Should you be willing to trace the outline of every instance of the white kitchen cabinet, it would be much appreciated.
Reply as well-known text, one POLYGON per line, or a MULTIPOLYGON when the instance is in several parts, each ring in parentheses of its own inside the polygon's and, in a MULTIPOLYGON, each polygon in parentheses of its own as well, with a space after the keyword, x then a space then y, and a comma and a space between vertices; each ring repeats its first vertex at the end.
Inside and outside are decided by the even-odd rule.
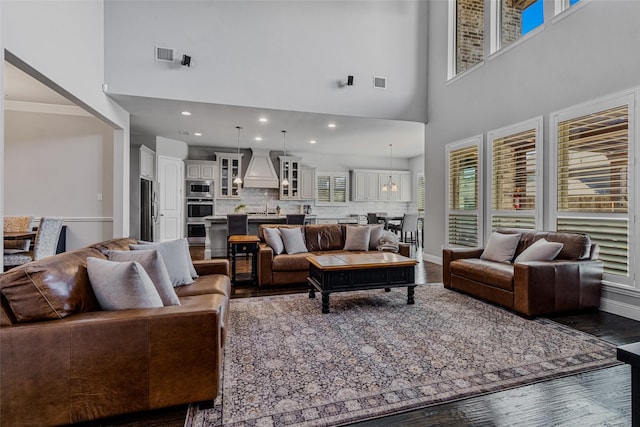
POLYGON ((215 180, 215 168, 216 162, 212 161, 205 161, 185 160, 185 174, 187 180, 215 180))
POLYGON ((357 170, 353 170, 351 175, 352 189, 352 201, 377 201, 379 198, 379 171, 357 170))
POLYGON ((301 158, 289 156, 279 156, 280 164, 280 185, 279 196, 280 200, 300 200, 300 195, 301 178, 300 173, 300 162, 301 158), (289 182, 287 186, 282 184, 285 179, 289 182))
POLYGON ((389 172, 381 172, 378 177, 379 179, 379 201, 392 201, 411 202, 411 171, 392 171, 391 178, 392 182, 396 184, 397 188, 397 191, 382 191, 383 185, 389 181, 389 172))
POLYGON ((243 154, 227 153, 221 153, 215 152, 218 168, 218 187, 217 198, 234 199, 240 199, 240 185, 233 182, 236 177, 240 176, 242 168, 241 167, 241 162, 243 154))
POLYGON ((300 170, 301 181, 300 186, 300 200, 313 200, 315 193, 315 169, 302 166, 300 170))
POLYGON ((152 181, 156 179, 155 168, 155 152, 141 144, 140 149, 139 163, 140 177, 148 179, 152 181))

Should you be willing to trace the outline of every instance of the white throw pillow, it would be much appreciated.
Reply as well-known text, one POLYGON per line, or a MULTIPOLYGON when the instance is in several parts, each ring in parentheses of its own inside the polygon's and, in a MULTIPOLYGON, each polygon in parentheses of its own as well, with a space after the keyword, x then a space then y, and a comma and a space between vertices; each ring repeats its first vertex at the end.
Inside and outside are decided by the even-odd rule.
POLYGON ((136 261, 140 263, 151 279, 165 306, 176 305, 180 305, 179 299, 172 285, 170 277, 162 257, 156 250, 121 251, 109 250, 105 252, 109 260, 118 262, 131 261, 136 261))
POLYGON ((511 263, 519 242, 521 234, 518 233, 514 234, 506 234, 493 232, 483 252, 480 257, 480 259, 504 263, 511 263))
POLYGON ((302 234, 302 230, 299 226, 295 228, 279 228, 281 234, 285 249, 287 254, 303 253, 308 252, 302 234))
POLYGON ((370 237, 371 229, 369 225, 365 226, 346 226, 346 237, 345 241, 344 250, 365 251, 369 249, 370 237))
POLYGON ((175 287, 194 283, 189 266, 193 267, 188 250, 188 245, 186 248, 183 242, 184 238, 165 242, 138 244, 129 245, 131 250, 157 250, 162 257, 168 272, 172 285, 175 287))
POLYGON ((560 242, 550 242, 543 238, 533 243, 526 249, 515 259, 514 263, 533 261, 549 261, 555 259, 562 249, 564 245, 560 242))
POLYGON ((181 239, 178 239, 170 241, 162 242, 156 242, 138 241, 138 244, 143 245, 165 244, 176 245, 182 245, 185 254, 187 259, 188 266, 190 273, 191 277, 194 279, 198 277, 198 275, 192 262, 191 257, 189 250, 189 246, 188 241, 185 237, 181 239))
POLYGON ((377 225, 371 225, 370 228, 371 232, 370 230, 369 250, 376 250, 381 237, 382 237, 384 231, 384 226, 383 224, 379 224, 377 225))
POLYGON ((115 262, 92 257, 87 257, 87 269, 90 283, 99 304, 103 310, 118 310, 140 308, 146 308, 163 307, 162 300, 149 276, 141 265, 137 261, 121 262, 115 262))
POLYGON ((276 228, 264 228, 263 230, 265 241, 272 249, 275 255, 281 254, 285 249, 284 245, 280 231, 276 228))

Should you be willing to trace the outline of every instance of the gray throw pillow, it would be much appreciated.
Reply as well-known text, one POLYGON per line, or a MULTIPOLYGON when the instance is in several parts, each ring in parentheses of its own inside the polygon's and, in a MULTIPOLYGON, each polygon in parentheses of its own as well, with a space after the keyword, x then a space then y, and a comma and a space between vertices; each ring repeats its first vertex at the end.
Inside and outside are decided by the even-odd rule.
POLYGON ((371 228, 367 225, 368 226, 346 226, 346 236, 344 250, 365 251, 369 249, 371 228))
POLYGON ((155 249, 161 255, 167 269, 172 285, 175 287, 194 283, 191 272, 189 267, 192 263, 189 254, 187 253, 188 249, 184 247, 183 239, 162 242, 142 244, 135 244, 129 245, 131 250, 148 250, 155 249))
POLYGON ((105 253, 109 260, 118 262, 131 261, 136 261, 140 263, 151 279, 162 300, 164 306, 176 305, 180 305, 179 299, 172 285, 170 277, 162 257, 156 250, 122 251, 108 250, 105 253))
POLYGON ((121 262, 115 262, 92 257, 87 257, 87 270, 91 286, 102 310, 119 310, 139 308, 146 308, 163 307, 162 301, 149 276, 137 261, 121 262))
POLYGON ((377 225, 371 225, 370 228, 371 232, 370 230, 369 250, 376 250, 381 237, 382 237, 384 231, 384 226, 383 224, 379 224, 377 225))
POLYGON ((285 249, 287 254, 303 253, 308 252, 305 243, 303 239, 302 232, 300 226, 295 228, 283 228, 279 229, 281 234, 285 249))
POLYGON ((505 234, 494 232, 489 239, 485 248, 479 259, 505 263, 511 263, 521 236, 519 233, 513 234, 505 234))
POLYGON ((188 265, 191 277, 195 279, 195 278, 199 277, 192 262, 191 257, 189 250, 188 240, 185 238, 184 238, 163 242, 156 242, 138 241, 138 244, 143 245, 155 245, 159 244, 182 245, 184 252, 186 255, 188 265))
POLYGON ((284 250, 284 245, 280 231, 276 228, 264 228, 263 230, 265 241, 272 249, 275 255, 281 254, 284 250))
POLYGON ((533 261, 549 261, 555 259, 562 249, 564 245, 560 242, 550 242, 543 238, 533 243, 526 249, 515 259, 514 263, 533 261))

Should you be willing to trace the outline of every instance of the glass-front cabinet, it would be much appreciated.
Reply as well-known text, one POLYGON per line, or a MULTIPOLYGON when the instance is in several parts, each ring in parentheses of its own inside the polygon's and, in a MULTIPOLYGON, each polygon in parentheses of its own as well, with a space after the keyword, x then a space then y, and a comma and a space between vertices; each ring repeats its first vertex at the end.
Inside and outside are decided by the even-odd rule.
POLYGON ((243 154, 227 153, 221 153, 215 152, 218 163, 219 181, 217 198, 240 198, 240 192, 241 184, 234 183, 235 178, 240 177, 242 171, 241 162, 243 154))
POLYGON ((279 156, 280 162, 280 200, 300 199, 300 157, 284 156, 279 156), (288 184, 285 186, 285 179, 288 184))

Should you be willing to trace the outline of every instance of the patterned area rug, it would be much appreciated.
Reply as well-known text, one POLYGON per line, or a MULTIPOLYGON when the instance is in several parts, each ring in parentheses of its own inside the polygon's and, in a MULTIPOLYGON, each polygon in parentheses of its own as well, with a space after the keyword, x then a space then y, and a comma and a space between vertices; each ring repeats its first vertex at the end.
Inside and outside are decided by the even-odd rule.
POLYGON ((406 288, 394 289, 388 293, 381 291, 363 291, 331 295, 331 313, 322 315, 320 298, 312 299, 302 294, 232 300, 226 349, 222 395, 210 410, 191 405, 185 426, 320 426, 339 425, 514 387, 579 372, 616 365, 615 347, 592 336, 544 319, 527 320, 504 310, 433 284, 416 287, 415 305, 406 305, 406 288))

